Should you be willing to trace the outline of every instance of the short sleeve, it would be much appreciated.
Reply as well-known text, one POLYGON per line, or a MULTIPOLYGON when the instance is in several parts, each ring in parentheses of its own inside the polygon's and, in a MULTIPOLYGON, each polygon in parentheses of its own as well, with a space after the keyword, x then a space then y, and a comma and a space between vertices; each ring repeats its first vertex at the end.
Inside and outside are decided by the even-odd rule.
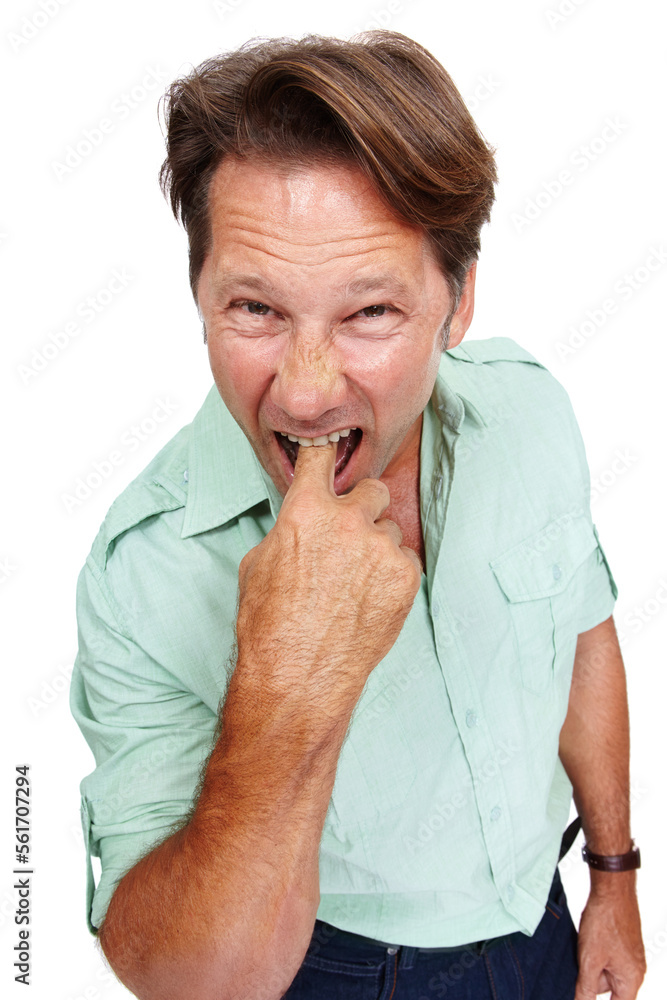
POLYGON ((154 658, 120 621, 121 616, 99 567, 89 558, 79 577, 77 593, 79 648, 73 671, 70 702, 72 712, 95 757, 96 769, 81 782, 81 812, 87 867, 86 917, 92 934, 100 927, 118 881, 137 861, 173 832, 188 816, 203 765, 212 747, 217 721, 216 714, 154 658), (101 879, 95 886, 91 858, 101 858, 101 879))
POLYGON ((604 551, 600 543, 597 527, 592 525, 597 545, 584 561, 578 572, 578 633, 584 632, 607 620, 612 614, 618 594, 617 586, 604 551))
POLYGON ((591 504, 591 476, 585 446, 579 425, 569 397, 563 387, 558 383, 563 394, 563 415, 567 422, 569 438, 578 470, 581 503, 576 506, 586 519, 593 535, 589 533, 590 547, 587 542, 587 554, 576 574, 573 598, 576 602, 577 634, 585 632, 606 620, 612 615, 618 593, 617 586, 601 543, 597 529, 592 519, 591 504))

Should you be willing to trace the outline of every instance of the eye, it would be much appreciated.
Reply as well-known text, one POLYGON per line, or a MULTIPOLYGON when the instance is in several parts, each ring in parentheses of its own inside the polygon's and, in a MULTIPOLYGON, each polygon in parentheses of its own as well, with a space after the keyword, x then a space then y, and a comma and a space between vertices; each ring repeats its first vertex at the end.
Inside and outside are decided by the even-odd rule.
POLYGON ((381 304, 375 304, 362 308, 352 315, 348 317, 348 320, 353 320, 356 318, 381 318, 391 313, 396 313, 399 311, 391 305, 381 304))
POLYGON ((366 307, 359 311, 362 314, 368 318, 374 318, 383 316, 387 310, 386 306, 381 304, 377 304, 366 307))
POLYGON ((270 308, 266 304, 256 301, 245 300, 234 304, 241 308, 248 306, 247 307, 247 311, 252 315, 257 315, 262 316, 267 314, 270 308))

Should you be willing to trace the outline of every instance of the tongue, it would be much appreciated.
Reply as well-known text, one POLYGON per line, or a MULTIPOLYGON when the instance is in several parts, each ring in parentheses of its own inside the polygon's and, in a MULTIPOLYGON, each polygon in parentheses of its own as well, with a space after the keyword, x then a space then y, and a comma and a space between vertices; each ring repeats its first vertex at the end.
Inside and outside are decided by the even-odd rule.
POLYGON ((351 432, 349 436, 340 438, 337 445, 337 449, 335 469, 335 474, 338 474, 347 462, 358 442, 360 432, 356 430, 351 432))

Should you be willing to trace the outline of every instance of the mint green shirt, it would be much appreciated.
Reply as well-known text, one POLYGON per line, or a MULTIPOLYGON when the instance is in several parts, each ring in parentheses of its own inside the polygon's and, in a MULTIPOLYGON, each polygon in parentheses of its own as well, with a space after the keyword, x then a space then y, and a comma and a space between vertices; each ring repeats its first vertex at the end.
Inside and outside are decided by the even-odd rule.
MULTIPOLYGON (((589 475, 584 448, 566 391, 546 369, 510 338, 494 337, 454 348, 443 355, 434 393, 424 413, 420 471, 421 518, 427 557, 421 588, 396 644, 369 676, 344 742, 321 840, 319 918, 362 935, 412 946, 452 946, 519 930, 531 935, 543 915, 573 791, 558 757, 558 734, 566 714, 577 635, 610 617, 618 593, 591 519, 589 475)), ((166 838, 191 807, 201 766, 212 749, 218 711, 231 671, 239 562, 273 527, 281 497, 213 387, 193 422, 179 432, 111 506, 78 581, 79 650, 72 679, 71 707, 98 765, 81 783, 83 829, 88 857, 88 919, 92 931, 100 925, 118 879, 153 846, 166 838), (95 887, 90 855, 101 857, 102 875, 95 887)))

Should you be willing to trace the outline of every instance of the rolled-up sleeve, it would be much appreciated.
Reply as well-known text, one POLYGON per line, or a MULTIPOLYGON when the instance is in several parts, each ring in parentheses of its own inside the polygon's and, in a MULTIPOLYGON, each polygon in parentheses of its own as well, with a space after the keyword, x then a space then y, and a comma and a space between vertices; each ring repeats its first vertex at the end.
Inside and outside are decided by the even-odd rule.
POLYGON ((104 575, 90 557, 78 578, 77 597, 79 648, 72 676, 71 710, 95 757, 96 769, 81 782, 81 811, 87 866, 87 921, 92 934, 100 927, 118 881, 142 857, 178 827, 190 813, 202 766, 211 749, 218 717, 194 693, 183 688, 165 666, 157 662, 121 622, 117 604, 108 590, 104 575), (91 858, 100 857, 102 876, 95 886, 91 858))
POLYGON ((570 398, 561 386, 562 397, 563 438, 571 444, 573 458, 578 468, 581 502, 578 510, 585 518, 595 540, 578 569, 572 598, 575 604, 576 629, 578 634, 593 628, 611 616, 618 596, 618 589, 600 540, 597 528, 592 519, 591 498, 591 476, 586 450, 581 431, 570 398))
POLYGON ((617 587, 606 556, 601 544, 596 526, 592 526, 598 546, 586 557, 579 571, 578 589, 579 597, 578 610, 579 622, 577 631, 581 633, 593 628, 610 617, 613 612, 618 593, 617 587))

